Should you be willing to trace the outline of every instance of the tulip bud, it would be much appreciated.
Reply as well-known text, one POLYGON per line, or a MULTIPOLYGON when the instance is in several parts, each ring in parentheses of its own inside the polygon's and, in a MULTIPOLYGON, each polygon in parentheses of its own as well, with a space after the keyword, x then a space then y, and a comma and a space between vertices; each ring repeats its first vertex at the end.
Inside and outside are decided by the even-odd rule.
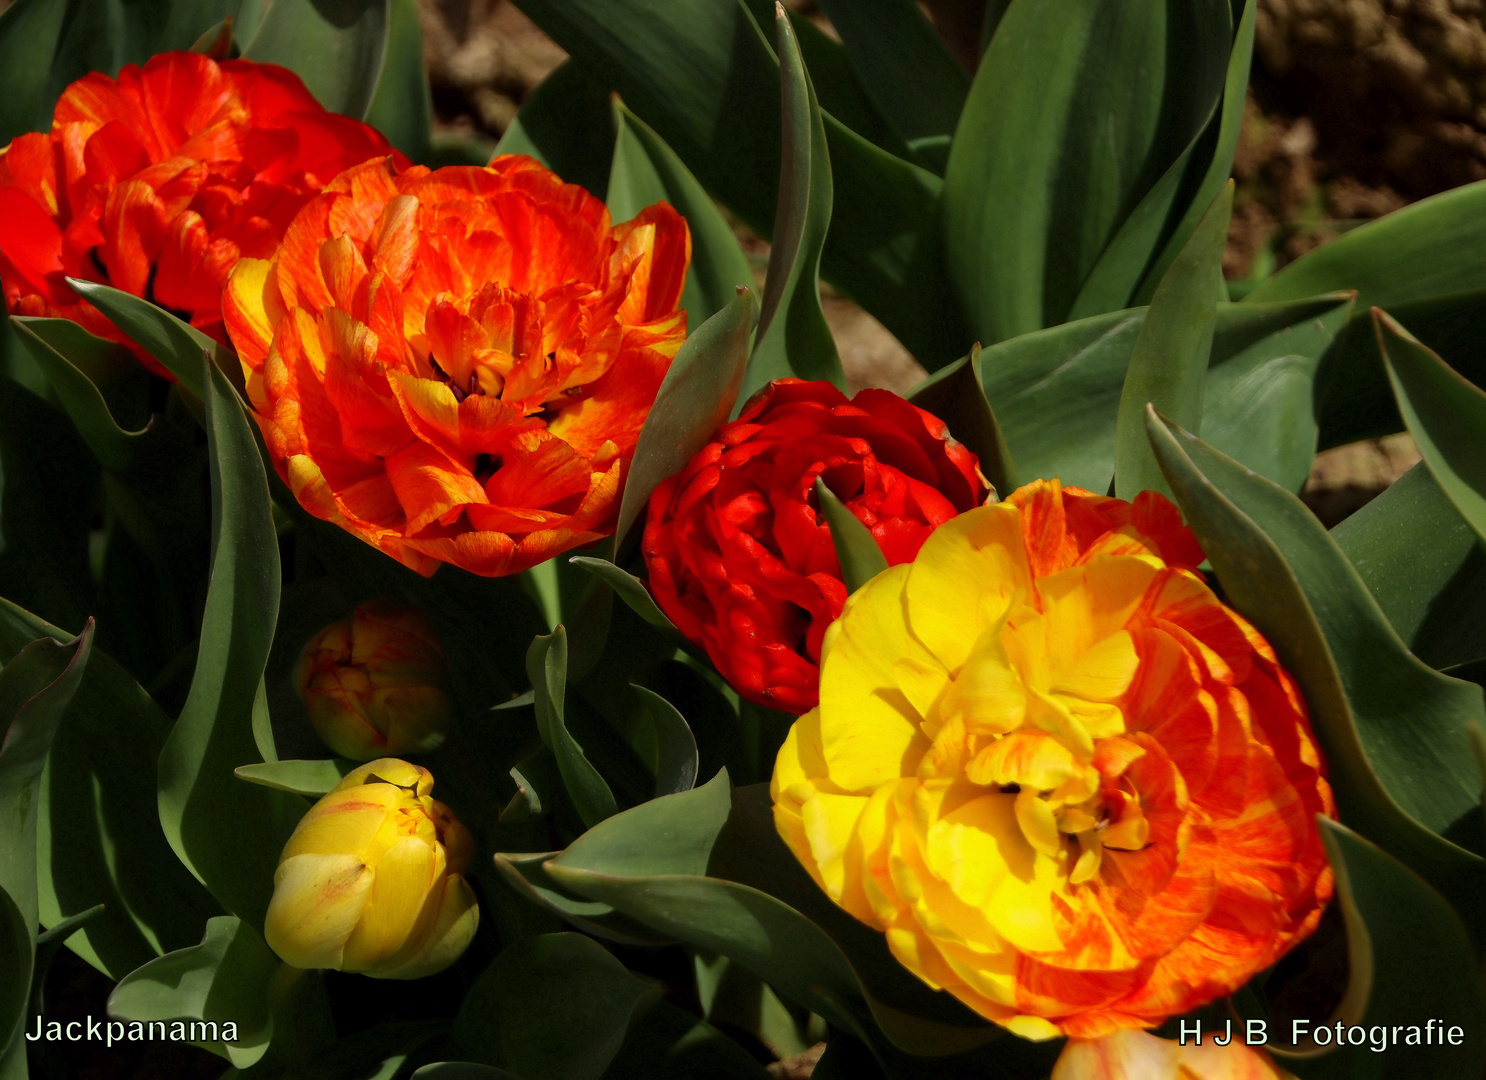
POLYGON ((421 610, 395 601, 381 600, 360 605, 350 617, 326 627, 305 646, 292 678, 320 738, 335 753, 361 762, 390 755, 427 753, 443 743, 451 709, 445 687, 447 662, 430 620, 421 610))
POLYGON ((410 979, 434 974, 452 964, 472 941, 480 917, 476 899, 462 875, 472 861, 474 843, 468 831, 445 806, 430 797, 434 779, 426 769, 386 757, 353 770, 303 817, 281 854, 265 925, 265 940, 286 963, 299 968, 328 968, 381 978, 410 979))

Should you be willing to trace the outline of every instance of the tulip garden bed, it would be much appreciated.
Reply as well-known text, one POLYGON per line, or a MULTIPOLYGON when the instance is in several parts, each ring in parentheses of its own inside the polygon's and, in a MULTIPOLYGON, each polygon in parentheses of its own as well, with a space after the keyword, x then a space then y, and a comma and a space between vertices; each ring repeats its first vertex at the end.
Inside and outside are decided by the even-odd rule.
POLYGON ((1224 277, 1258 0, 989 3, 965 67, 910 0, 823 1, 835 34, 764 0, 522 0, 522 10, 569 55, 526 98, 497 144, 435 136, 415 2, 16 0, 0 14, 0 477, 0 1080, 67 1075, 440 1080, 817 1077, 1198 1080, 1473 1077, 1485 1075, 1486 697, 1486 180, 1448 189, 1228 285, 1224 277), (1407 432, 1423 459, 1366 507, 1329 528, 1299 499, 1319 450, 1407 432), (905 394, 869 387, 850 396, 821 281, 877 319, 929 375, 905 394), (738 222, 771 242, 761 282, 738 240, 738 222))

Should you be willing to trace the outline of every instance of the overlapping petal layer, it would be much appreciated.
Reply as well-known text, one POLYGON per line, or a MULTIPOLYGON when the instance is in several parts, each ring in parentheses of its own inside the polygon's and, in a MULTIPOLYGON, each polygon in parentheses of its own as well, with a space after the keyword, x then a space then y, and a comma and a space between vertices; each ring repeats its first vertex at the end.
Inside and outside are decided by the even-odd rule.
POLYGON ((1266 1052, 1248 1047, 1235 1036, 1226 1044, 1218 1045, 1210 1034, 1200 1043, 1189 1039, 1186 1044, 1160 1038, 1141 1031, 1125 1029, 1093 1040, 1071 1040, 1060 1055, 1049 1080, 1293 1080, 1289 1073, 1279 1068, 1266 1052))
MULTIPOLYGON (((239 59, 219 63, 190 51, 155 55, 142 67, 126 65, 116 79, 93 72, 69 86, 56 106, 51 132, 21 135, 0 152, 0 279, 11 314, 70 318, 102 337, 129 343, 101 313, 77 296, 63 279, 68 276, 107 284, 165 306, 224 344, 220 297, 229 273, 240 258, 271 256, 290 220, 306 201, 344 169, 373 157, 400 156, 378 132, 363 123, 325 111, 290 70, 239 59)), ((150 356, 134 348, 146 365, 169 377, 150 356)))
POLYGON ((676 476, 665 481, 652 496, 643 544, 651 588, 660 607, 690 639, 702 645, 720 672, 743 697, 769 707, 800 713, 816 705, 821 640, 847 598, 830 531, 816 504, 813 487, 818 476, 868 528, 891 565, 912 559, 934 527, 983 501, 987 490, 973 453, 951 439, 943 422, 886 390, 866 389, 850 401, 830 383, 783 379, 768 385, 676 476))
POLYGON ((665 203, 651 207, 629 222, 613 227, 602 203, 525 156, 504 156, 484 168, 398 169, 388 160, 371 161, 345 172, 295 217, 272 261, 244 260, 232 275, 224 300, 225 322, 243 363, 248 393, 275 465, 302 505, 426 575, 445 561, 488 576, 512 574, 612 532, 621 482, 642 426, 687 327, 678 305, 691 253, 686 222, 665 203))
POLYGON ((1334 808, 1297 688, 1259 633, 1215 597, 1195 570, 1203 554, 1169 502, 1147 491, 1131 505, 1053 483, 1024 487, 1004 503, 968 511, 937 529, 911 563, 893 567, 852 595, 824 642, 819 707, 797 721, 777 761, 772 787, 776 822, 788 844, 830 896, 859 919, 884 930, 895 956, 922 978, 1025 1037, 1096 1037, 1118 1029, 1147 1027, 1231 991, 1314 929, 1333 887, 1313 817, 1334 808))

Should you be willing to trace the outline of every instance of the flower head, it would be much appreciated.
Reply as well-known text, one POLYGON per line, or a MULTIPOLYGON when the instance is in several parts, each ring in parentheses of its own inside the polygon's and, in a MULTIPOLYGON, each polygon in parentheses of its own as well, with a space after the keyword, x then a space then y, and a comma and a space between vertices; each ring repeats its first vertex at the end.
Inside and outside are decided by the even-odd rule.
POLYGON ((396 979, 419 978, 445 969, 462 954, 474 937, 479 915, 476 899, 462 875, 473 857, 473 839, 446 806, 430 797, 434 779, 427 770, 393 758, 382 758, 355 769, 314 805, 297 826, 282 852, 265 924, 265 940, 286 963, 299 968, 326 968, 396 979))
POLYGON ((651 588, 660 607, 687 637, 703 646, 719 671, 743 697, 766 706, 801 713, 816 704, 822 638, 847 596, 828 525, 816 504, 813 487, 818 476, 869 529, 890 565, 911 560, 936 526, 982 501, 987 493, 973 453, 950 438, 943 422, 886 390, 865 389, 849 400, 830 383, 783 379, 766 386, 680 473, 661 484, 652 496, 643 544, 651 588))
POLYGON ((1031 484, 1000 504, 969 511, 936 530, 911 564, 889 568, 853 595, 825 639, 819 707, 796 722, 777 760, 772 787, 777 828, 801 861, 837 904, 885 933, 894 955, 921 978, 1024 1037, 1093 1037, 1121 1028, 1147 1027, 1232 991, 1314 929, 1333 888, 1313 815, 1334 809, 1299 691, 1259 633, 1215 597, 1195 569, 1203 554, 1169 502, 1147 491, 1131 505, 1051 483, 1031 484))
POLYGON ((1265 1052, 1251 1048, 1236 1040, 1220 1046, 1209 1037, 1200 1044, 1194 1041, 1185 1044, 1160 1038, 1138 1030, 1124 1029, 1093 1040, 1070 1040, 1058 1058, 1050 1080, 1293 1080, 1290 1074, 1279 1068, 1265 1052))
POLYGON ((224 295, 225 320, 244 367, 249 397, 277 470, 308 511, 337 524, 427 576, 444 561, 489 576, 515 573, 613 531, 621 479, 665 372, 685 336, 685 312, 677 308, 689 261, 689 236, 684 220, 663 202, 614 227, 603 204, 525 156, 503 156, 487 167, 397 168, 377 160, 346 171, 296 216, 272 261, 243 260, 224 295))
POLYGON ((447 730, 450 708, 445 686, 449 666, 429 617, 417 607, 386 600, 363 604, 349 617, 325 627, 304 647, 292 677, 318 735, 338 755, 361 761, 392 755, 426 753, 441 745, 447 730))
MULTIPOLYGON (((0 279, 11 314, 70 318, 99 336, 129 344, 111 322, 67 286, 66 276, 107 284, 169 308, 223 343, 221 289, 238 258, 270 256, 289 221, 306 201, 345 168, 375 156, 401 158, 378 132, 361 122, 325 111, 290 70, 244 60, 218 62, 190 51, 155 55, 142 67, 127 64, 116 78, 93 72, 68 87, 57 104, 50 133, 20 135, 0 153, 0 279)), ((168 374, 138 348, 136 354, 157 373, 168 374)))

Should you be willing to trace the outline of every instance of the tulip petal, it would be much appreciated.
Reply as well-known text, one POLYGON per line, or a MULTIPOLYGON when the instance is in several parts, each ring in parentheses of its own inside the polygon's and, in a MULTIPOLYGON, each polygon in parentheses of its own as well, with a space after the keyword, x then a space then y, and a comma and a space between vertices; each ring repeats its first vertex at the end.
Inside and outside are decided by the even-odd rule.
POLYGON ((275 889, 265 919, 264 932, 267 943, 288 965, 301 968, 340 968, 344 947, 354 930, 371 893, 373 874, 358 854, 298 854, 283 858, 275 875, 275 889))

